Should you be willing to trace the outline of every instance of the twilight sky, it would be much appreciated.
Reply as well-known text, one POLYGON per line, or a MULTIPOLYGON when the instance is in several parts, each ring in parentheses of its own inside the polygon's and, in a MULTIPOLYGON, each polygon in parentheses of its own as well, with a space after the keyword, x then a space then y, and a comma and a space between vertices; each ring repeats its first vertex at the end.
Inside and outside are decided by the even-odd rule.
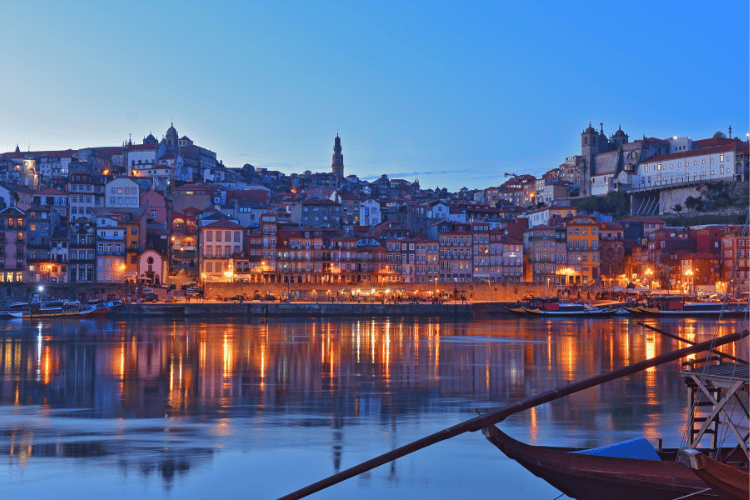
POLYGON ((120 145, 131 134, 138 144, 150 132, 160 140, 173 120, 178 133, 215 152, 228 168, 250 164, 284 172, 329 171, 335 133, 341 135, 346 173, 370 180, 384 173, 393 178, 418 179, 422 187, 481 188, 502 184, 505 172, 541 174, 580 152, 580 133, 592 122, 609 136, 621 125, 630 138, 684 136, 699 140, 731 125, 736 136, 750 132, 748 2, 559 2, 437 1, 322 2, 131 1, 127 2, 27 1, 3 5, 4 29, 0 30, 0 151, 45 150, 120 145))

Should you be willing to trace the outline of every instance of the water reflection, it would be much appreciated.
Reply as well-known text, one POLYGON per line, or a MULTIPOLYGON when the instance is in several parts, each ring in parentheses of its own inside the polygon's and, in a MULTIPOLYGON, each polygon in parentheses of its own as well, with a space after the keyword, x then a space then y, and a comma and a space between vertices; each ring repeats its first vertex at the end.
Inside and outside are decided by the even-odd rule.
MULTIPOLYGON (((580 321, 509 318, 458 323, 435 319, 378 319, 362 320, 209 320, 89 321, 57 323, 8 322, 0 324, 0 451, 22 470, 39 458, 70 458, 111 465, 125 475, 134 470, 141 476, 159 475, 167 488, 193 468, 213 459, 218 450, 266 446, 272 429, 328 428, 331 474, 344 466, 346 448, 345 429, 354 425, 386 435, 391 448, 405 443, 398 433, 404 425, 436 419, 441 429, 474 415, 470 412, 499 406, 684 346, 678 342, 637 326, 632 319, 611 319, 580 321)), ((582 431, 583 446, 601 436, 634 429, 652 439, 684 430, 685 388, 676 373, 680 367, 673 364, 599 386, 535 409, 508 423, 527 427, 529 441, 563 445, 559 428, 582 431)), ((660 327, 697 342, 713 336, 716 322, 684 321, 662 322, 660 327)), ((725 334, 740 328, 740 323, 721 322, 717 333, 725 334)), ((392 481, 396 481, 396 464, 388 470, 392 481)))

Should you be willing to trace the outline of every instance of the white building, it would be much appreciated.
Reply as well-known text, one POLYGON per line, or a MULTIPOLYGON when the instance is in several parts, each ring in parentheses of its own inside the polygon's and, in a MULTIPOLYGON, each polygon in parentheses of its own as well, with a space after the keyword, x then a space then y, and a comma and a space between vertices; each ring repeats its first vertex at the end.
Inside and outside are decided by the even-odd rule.
POLYGON ((448 220, 450 216, 449 207, 445 204, 441 202, 434 202, 430 203, 426 212, 426 217, 429 219, 435 219, 448 220))
POLYGON ((140 196, 138 183, 127 177, 120 177, 114 179, 106 184, 105 189, 105 208, 114 208, 129 209, 138 208, 140 196))
POLYGON ((96 268, 97 282, 104 283, 120 283, 124 281, 126 250, 126 227, 120 227, 117 217, 109 215, 101 211, 95 214, 96 218, 97 262, 96 268))
POLYGON ((371 227, 381 223, 381 216, 380 203, 372 198, 367 198, 360 203, 359 214, 359 225, 371 227))
POLYGON ((125 149, 126 150, 127 166, 126 164, 128 176, 131 176, 133 168, 145 168, 150 165, 155 165, 157 161, 158 144, 141 144, 139 145, 127 145, 125 149))
POLYGON ((638 165, 637 174, 633 176, 633 188, 667 187, 689 182, 709 180, 726 181, 740 180, 743 176, 743 163, 737 156, 745 153, 739 149, 745 145, 736 142, 712 147, 689 150, 653 157, 638 165))

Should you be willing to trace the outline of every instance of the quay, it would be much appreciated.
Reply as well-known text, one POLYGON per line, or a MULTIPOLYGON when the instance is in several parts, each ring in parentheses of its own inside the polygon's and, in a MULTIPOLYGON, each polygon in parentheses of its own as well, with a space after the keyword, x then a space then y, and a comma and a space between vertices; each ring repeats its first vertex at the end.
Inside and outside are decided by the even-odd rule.
POLYGON ((110 312, 109 316, 116 318, 133 318, 157 316, 184 317, 285 317, 362 317, 385 316, 441 316, 470 317, 504 315, 510 314, 507 310, 509 303, 475 303, 447 302, 438 304, 428 303, 394 303, 318 302, 247 302, 239 303, 233 302, 199 301, 168 303, 132 303, 126 304, 110 312))

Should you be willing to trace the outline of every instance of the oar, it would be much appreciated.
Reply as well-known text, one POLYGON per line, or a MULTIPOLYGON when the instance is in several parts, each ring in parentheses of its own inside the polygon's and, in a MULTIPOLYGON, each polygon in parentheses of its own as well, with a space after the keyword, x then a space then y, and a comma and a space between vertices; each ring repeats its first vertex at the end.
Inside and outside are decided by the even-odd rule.
MULTIPOLYGON (((638 321, 638 325, 654 331, 668 337, 685 343, 689 345, 696 345, 696 342, 694 342, 676 335, 670 333, 660 329, 646 324, 638 321)), ((717 352, 716 354, 721 357, 743 364, 748 364, 748 360, 739 359, 735 357, 728 354, 717 352)))
POLYGON ((603 374, 531 397, 448 428, 398 448, 321 480, 280 498, 279 500, 299 499, 389 462, 436 443, 456 436, 466 432, 474 432, 499 422, 513 414, 607 382, 699 352, 740 340, 749 333, 743 331, 674 351, 603 374))

